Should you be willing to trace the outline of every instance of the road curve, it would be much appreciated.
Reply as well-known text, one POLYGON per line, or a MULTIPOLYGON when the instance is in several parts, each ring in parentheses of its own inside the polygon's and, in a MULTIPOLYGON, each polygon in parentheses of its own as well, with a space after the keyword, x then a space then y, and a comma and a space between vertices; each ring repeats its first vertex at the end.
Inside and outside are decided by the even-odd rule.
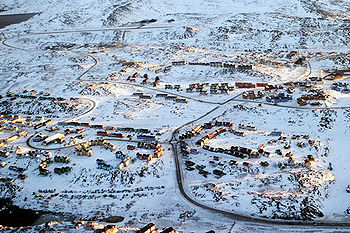
POLYGON ((172 134, 172 137, 170 143, 173 152, 176 169, 176 173, 179 190, 183 197, 191 203, 196 206, 210 211, 216 213, 221 214, 232 219, 247 222, 251 222, 264 224, 275 225, 291 225, 310 226, 331 227, 335 227, 350 228, 350 222, 341 222, 319 221, 295 221, 285 220, 267 219, 259 217, 251 216, 239 213, 232 212, 220 209, 205 205, 197 201, 187 194, 184 185, 184 178, 183 171, 181 168, 181 164, 179 156, 177 149, 178 140, 176 140, 176 135, 180 129, 197 121, 207 116, 222 106, 232 101, 236 101, 234 100, 241 95, 238 95, 224 102, 220 105, 211 110, 198 118, 180 126, 176 128, 172 134))

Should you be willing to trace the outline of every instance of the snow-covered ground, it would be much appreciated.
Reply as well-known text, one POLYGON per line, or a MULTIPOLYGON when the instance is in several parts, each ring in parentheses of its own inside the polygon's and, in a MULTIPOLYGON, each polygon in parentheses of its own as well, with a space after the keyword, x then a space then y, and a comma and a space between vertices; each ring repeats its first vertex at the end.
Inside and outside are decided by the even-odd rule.
MULTIPOLYGON (((193 205, 182 196, 178 188, 174 155, 169 143, 176 128, 194 120, 199 120, 179 130, 179 135, 192 129, 195 125, 214 120, 232 122, 238 130, 238 124, 255 125, 258 131, 247 131, 247 137, 236 136, 229 130, 206 143, 211 147, 228 149, 232 146, 242 146, 256 150, 263 143, 272 157, 238 159, 228 154, 211 152, 195 145, 196 140, 217 128, 205 130, 201 134, 186 140, 190 147, 198 149, 199 153, 180 157, 185 192, 194 200, 208 206, 249 216, 271 218, 300 217, 300 212, 309 205, 323 213, 316 220, 320 221, 349 221, 345 211, 350 205, 347 189, 349 175, 348 140, 350 132, 350 94, 331 89, 332 81, 328 80, 312 89, 323 89, 327 98, 317 106, 308 104, 300 108, 297 99, 313 92, 306 88, 294 88, 291 101, 275 104, 265 98, 249 100, 243 98, 243 92, 250 90, 235 88, 224 94, 210 93, 210 85, 217 83, 234 87, 236 82, 267 83, 277 85, 326 75, 325 70, 348 69, 350 64, 349 35, 349 1, 262 0, 186 1, 143 0, 107 1, 76 0, 70 1, 12 0, 0 3, 1 14, 39 13, 27 21, 0 29, 0 85, 3 104, 0 108, 4 115, 39 116, 54 120, 53 124, 36 130, 29 123, 23 124, 1 121, 7 127, 15 125, 21 130, 28 130, 29 135, 4 145, 0 149, 12 151, 7 159, 0 156, 0 162, 6 163, 0 170, 1 178, 14 178, 13 191, 1 182, 2 197, 10 196, 17 206, 39 210, 68 213, 84 218, 126 217, 121 225, 135 227, 154 221, 161 228, 171 226, 184 232, 202 232, 214 229, 218 232, 270 232, 267 228, 258 224, 248 226, 193 205), (46 130, 56 125, 61 133, 69 127, 58 124, 62 120, 85 122, 119 128, 123 127, 150 129, 150 134, 165 132, 157 137, 164 147, 164 156, 149 163, 136 157, 136 152, 153 154, 152 150, 137 149, 133 151, 127 150, 127 145, 137 145, 137 133, 132 133, 134 142, 109 141, 133 159, 132 165, 118 172, 115 153, 98 146, 92 148, 93 157, 77 156, 74 147, 56 144, 45 146, 40 142, 25 141, 38 132, 49 135, 57 133, 46 130), (70 156, 72 172, 61 175, 54 173, 54 168, 65 166, 55 162, 48 165, 49 176, 39 175, 38 167, 43 159, 30 157, 20 158, 14 153, 17 147, 26 148, 30 145, 46 149, 63 147, 50 152, 54 155, 70 156), (25 95, 24 90, 36 90, 39 96, 47 93, 54 97, 64 97, 68 105, 47 100, 39 101, 10 96, 8 92, 25 95), (240 65, 252 65, 252 71, 202 65, 211 62, 221 62, 240 65), (191 160, 197 165, 204 165, 209 174, 205 177, 196 170, 186 169, 185 160, 191 160), (185 90, 194 83, 206 84, 207 94, 185 90), (114 168, 108 171, 97 169, 96 161, 99 157, 114 168), (9 166, 25 167, 26 180, 17 179, 18 173, 9 166), (281 140, 268 134, 280 130, 286 138, 281 140), (310 167, 302 165, 309 154, 315 158, 310 167), (175 96, 187 103, 177 102, 159 95, 175 96), (225 172, 222 177, 212 174, 215 168, 225 172), (288 161, 287 152, 294 152, 294 162, 288 161), (243 161, 252 162, 252 167, 248 168, 242 165, 243 161), (293 140, 293 135, 307 135, 308 137, 293 140), (176 61, 186 61, 187 65, 172 65, 176 61), (232 159, 239 161, 239 165, 228 165, 232 159), (261 161, 269 162, 269 167, 260 166, 261 161), (301 65, 295 63, 299 58, 306 60, 301 65), (130 76, 135 76, 135 82, 127 81, 130 76), (160 84, 152 85, 157 76, 160 84), (177 90, 167 86, 181 85, 177 90), (281 148, 283 156, 275 152, 281 148), (80 97, 80 102, 69 97, 80 97), (309 140, 315 140, 315 145, 310 145, 309 140), (146 73, 150 82, 144 82, 146 73), (306 146, 297 146, 304 141, 306 146), (145 98, 138 97, 141 92, 145 98)), ((74 144, 96 139, 98 130, 87 128, 82 139, 74 139, 74 144)), ((265 91, 261 87, 253 90, 263 92, 266 96, 288 91, 265 91)), ((0 135, 4 139, 16 134, 7 128, 0 135)), ((349 83, 347 77, 339 82, 349 83)), ((36 119, 33 125, 41 123, 36 119)), ((289 231, 283 227, 279 231, 289 231)))

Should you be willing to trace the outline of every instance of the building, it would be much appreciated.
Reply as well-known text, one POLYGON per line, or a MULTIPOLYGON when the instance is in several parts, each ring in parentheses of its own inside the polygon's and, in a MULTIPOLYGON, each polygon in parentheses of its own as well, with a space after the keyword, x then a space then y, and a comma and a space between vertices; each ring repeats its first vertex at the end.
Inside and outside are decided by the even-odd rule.
POLYGON ((135 232, 137 233, 151 233, 156 232, 156 228, 154 224, 152 223, 150 223, 148 224, 139 230, 135 232))
POLYGON ((65 134, 61 133, 57 133, 53 135, 48 137, 45 139, 44 140, 42 144, 45 145, 47 145, 55 141, 60 140, 64 140, 65 138, 65 134))

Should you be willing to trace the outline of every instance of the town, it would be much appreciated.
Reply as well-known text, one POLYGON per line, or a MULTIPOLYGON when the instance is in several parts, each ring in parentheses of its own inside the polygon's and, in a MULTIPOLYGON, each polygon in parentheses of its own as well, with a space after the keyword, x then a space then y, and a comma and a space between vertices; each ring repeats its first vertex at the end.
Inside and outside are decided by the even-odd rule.
MULTIPOLYGON (((101 9, 103 26, 94 27, 95 19, 86 19, 84 25, 75 24, 77 20, 91 14, 76 6, 81 12, 72 18, 64 16, 54 19, 58 30, 52 30, 39 20, 46 12, 39 13, 26 22, 1 29, 2 65, 0 72, 3 78, 0 96, 0 200, 20 210, 31 210, 40 217, 31 223, 39 230, 102 232, 249 232, 293 231, 335 229, 347 231, 350 226, 350 183, 348 179, 350 118, 350 52, 346 48, 346 26, 345 13, 329 13, 325 7, 315 13, 311 10, 317 3, 297 2, 292 14, 289 5, 265 2, 273 11, 262 9, 262 13, 251 11, 257 3, 188 3, 189 7, 184 12, 178 3, 165 7, 158 1, 150 1, 148 6, 127 2, 101 9), (39 23, 32 28, 28 25, 31 21, 39 23)), ((102 8, 111 3, 100 2, 102 8)))

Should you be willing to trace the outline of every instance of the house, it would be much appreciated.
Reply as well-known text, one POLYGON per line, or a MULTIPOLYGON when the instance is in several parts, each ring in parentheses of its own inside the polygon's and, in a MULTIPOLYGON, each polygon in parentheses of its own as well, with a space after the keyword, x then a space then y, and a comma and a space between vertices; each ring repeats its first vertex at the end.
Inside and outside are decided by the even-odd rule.
POLYGON ((91 125, 91 128, 100 129, 104 129, 104 125, 91 125))
POLYGON ((132 158, 128 157, 124 159, 123 162, 125 167, 128 167, 131 163, 131 159, 132 158))
POLYGON ((220 170, 215 169, 214 171, 213 169, 213 174, 217 175, 218 176, 222 176, 226 175, 226 173, 220 170))
POLYGON ((199 123, 199 125, 196 125, 191 131, 198 134, 202 131, 202 127, 199 123))
POLYGON ((104 143, 104 148, 107 149, 108 149, 112 151, 116 150, 117 148, 114 144, 110 143, 104 143))
POLYGON ((119 162, 118 165, 117 165, 119 170, 122 170, 124 167, 124 163, 123 162, 119 162))
POLYGON ((171 65, 186 65, 189 63, 185 61, 176 61, 171 63, 173 64, 171 65))
POLYGON ((231 63, 225 63, 224 62, 223 67, 228 68, 236 69, 236 65, 231 63))
POLYGON ((80 126, 85 127, 91 127, 91 125, 92 124, 88 123, 82 122, 84 123, 80 123, 80 126))
POLYGON ((51 144, 52 143, 56 141, 61 141, 65 139, 65 134, 63 133, 57 133, 53 135, 48 137, 45 139, 44 140, 42 144, 45 145, 51 144))
POLYGON ((102 136, 108 136, 109 133, 105 131, 99 131, 98 130, 97 135, 102 136))
POLYGON ((138 134, 137 139, 139 139, 147 141, 156 141, 157 140, 155 136, 149 135, 139 135, 138 134))
POLYGON ((237 68, 239 70, 252 70, 252 65, 238 65, 237 68))
POLYGON ((178 90, 181 89, 181 85, 177 84, 175 86, 174 84, 174 89, 178 90))
POLYGON ((117 151, 115 154, 117 159, 125 159, 126 158, 126 154, 125 153, 121 151, 117 151))
POLYGON ((1 157, 5 157, 5 158, 9 157, 10 153, 10 152, 4 150, 0 150, 0 155, 1 157))
POLYGON ((230 160, 229 165, 232 165, 230 166, 235 165, 239 165, 239 162, 235 160, 230 160))
POLYGON ((121 133, 111 133, 107 136, 111 137, 120 138, 125 138, 125 135, 121 133))
POLYGON ((240 124, 237 126, 241 129, 245 129, 251 131, 255 131, 258 129, 254 126, 247 125, 241 124, 240 124))
POLYGON ((199 151, 197 149, 191 148, 193 149, 190 149, 189 153, 192 154, 199 154, 199 151))
POLYGON ((7 143, 15 141, 19 139, 19 136, 17 135, 13 135, 8 138, 4 140, 6 141, 4 142, 8 142, 7 143))
POLYGON ((266 161, 262 161, 261 160, 260 165, 264 167, 268 167, 269 165, 270 164, 266 161))
POLYGON ((182 103, 188 103, 189 102, 188 99, 183 98, 182 98, 175 99, 175 102, 182 103))
POLYGON ((55 162, 60 163, 66 163, 66 164, 70 163, 70 158, 66 156, 55 156, 54 159, 55 162))
POLYGON ((171 71, 171 66, 168 66, 164 68, 163 72, 166 73, 171 71))
POLYGON ((270 136, 278 136, 278 137, 282 136, 282 132, 278 131, 272 131, 270 134, 270 136))
POLYGON ((149 129, 143 128, 139 128, 141 129, 136 129, 136 132, 143 133, 151 133, 151 130, 149 129))
POLYGON ((232 128, 231 129, 230 131, 235 135, 238 136, 242 136, 243 137, 247 136, 246 132, 236 130, 232 128))
POLYGON ((150 95, 142 95, 144 96, 139 96, 140 99, 152 99, 152 96, 150 95))
POLYGON ((223 67, 224 65, 224 63, 222 62, 210 62, 209 65, 213 67, 223 67))
POLYGON ((237 88, 256 88, 257 86, 257 85, 252 83, 248 83, 236 82, 235 85, 237 88))
POLYGON ((154 224, 152 223, 150 223, 148 224, 139 230, 135 232, 137 233, 151 233, 156 232, 156 228, 154 224))
POLYGON ((160 232, 161 233, 176 233, 178 232, 171 227, 170 227, 168 228, 167 228, 160 232))
POLYGON ((175 96, 167 96, 166 95, 165 100, 173 100, 173 101, 177 99, 179 97, 175 96))
POLYGON ((152 160, 152 155, 150 154, 143 154, 138 152, 136 155, 138 159, 139 158, 141 160, 152 160))
POLYGON ((242 163, 244 166, 251 167, 252 165, 252 163, 248 162, 244 162, 242 163))
POLYGON ((159 97, 160 98, 164 98, 168 96, 168 94, 162 93, 158 93, 160 94, 156 94, 157 99, 159 97))
POLYGON ((136 96, 140 97, 144 95, 144 93, 140 92, 136 92, 131 94, 134 96, 136 96))
POLYGON ((257 87, 265 87, 269 85, 268 83, 256 83, 257 87))

